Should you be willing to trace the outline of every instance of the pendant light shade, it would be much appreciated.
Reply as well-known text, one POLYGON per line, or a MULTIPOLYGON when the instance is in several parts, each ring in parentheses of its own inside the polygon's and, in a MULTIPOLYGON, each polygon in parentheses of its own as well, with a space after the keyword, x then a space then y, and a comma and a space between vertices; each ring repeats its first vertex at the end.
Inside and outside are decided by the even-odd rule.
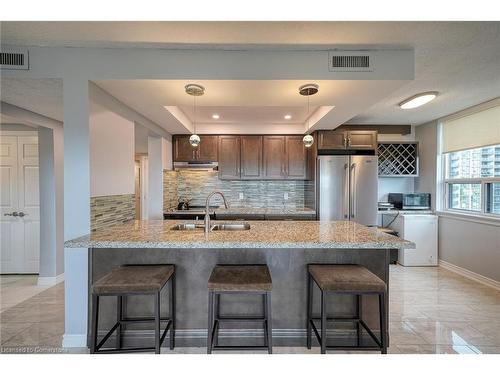
POLYGON ((303 142, 305 147, 308 148, 312 146, 314 142, 314 139, 312 135, 308 134, 303 137, 303 142))
POLYGON ((189 139, 189 143, 190 143, 192 147, 198 147, 200 143, 200 137, 196 134, 192 134, 189 139))
POLYGON ((203 86, 196 84, 189 84, 185 86, 185 92, 189 95, 193 96, 194 119, 193 120, 193 134, 190 136, 189 141, 190 145, 195 148, 198 147, 201 141, 199 136, 196 133, 196 97, 204 95, 205 88, 203 86))
MULTIPOLYGON (((310 99, 308 98, 312 95, 314 95, 319 91, 319 87, 317 84, 309 83, 310 84, 306 84, 299 87, 299 94, 307 97, 307 131, 309 131, 310 103, 310 99)), ((314 141, 314 137, 310 134, 306 134, 303 138, 304 147, 309 148, 313 145, 314 141)))

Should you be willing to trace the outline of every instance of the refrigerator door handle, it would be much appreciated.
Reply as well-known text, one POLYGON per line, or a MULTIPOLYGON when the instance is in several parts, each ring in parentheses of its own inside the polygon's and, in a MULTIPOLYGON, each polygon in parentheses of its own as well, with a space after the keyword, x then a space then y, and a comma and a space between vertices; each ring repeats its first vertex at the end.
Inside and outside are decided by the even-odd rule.
POLYGON ((351 198, 350 211, 350 217, 351 219, 355 218, 356 206, 356 163, 352 163, 350 169, 350 187, 351 185, 350 194, 351 198))
POLYGON ((348 163, 344 163, 344 173, 345 171, 344 178, 344 217, 345 219, 349 219, 350 200, 349 191, 350 191, 349 186, 349 170, 348 172, 349 167, 348 163))

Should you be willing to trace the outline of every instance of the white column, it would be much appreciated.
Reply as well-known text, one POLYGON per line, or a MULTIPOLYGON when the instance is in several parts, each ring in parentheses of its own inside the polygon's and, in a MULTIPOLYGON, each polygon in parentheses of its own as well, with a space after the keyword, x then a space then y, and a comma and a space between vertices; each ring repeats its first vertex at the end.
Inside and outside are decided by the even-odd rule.
POLYGON ((63 134, 62 125, 52 129, 43 127, 39 127, 39 157, 40 179, 40 267, 38 283, 42 285, 50 285, 62 280, 64 270, 63 261, 63 199, 63 144, 63 134))
MULTIPOLYGON (((88 79, 72 78, 65 78, 63 83, 64 115, 64 239, 68 240, 90 233, 90 173, 89 142, 89 100, 88 79)), ((66 248, 64 256, 65 278, 65 333, 63 339, 63 347, 85 347, 87 340, 88 299, 88 248, 72 249, 66 248)))
POLYGON ((156 219, 161 220, 163 219, 163 167, 162 138, 149 136, 148 139, 148 219, 152 220, 156 219))

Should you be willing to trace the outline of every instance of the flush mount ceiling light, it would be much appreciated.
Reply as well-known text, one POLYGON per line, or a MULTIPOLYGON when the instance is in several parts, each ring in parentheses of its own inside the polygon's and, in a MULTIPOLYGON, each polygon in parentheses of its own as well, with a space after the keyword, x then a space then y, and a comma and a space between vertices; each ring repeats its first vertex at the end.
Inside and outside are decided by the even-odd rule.
POLYGON ((196 84, 189 84, 185 86, 185 92, 193 97, 194 118, 193 121, 193 133, 188 140, 192 147, 198 147, 200 143, 200 137, 196 133, 196 97, 204 95, 205 88, 203 86, 196 84))
POLYGON ((220 118, 219 114, 215 113, 212 115, 212 118, 216 120, 220 118))
POLYGON ((284 114, 284 119, 287 120, 288 120, 292 119, 292 115, 290 114, 286 114, 285 116, 284 114))
POLYGON ((419 107, 431 101, 438 96, 438 92, 434 91, 429 91, 431 92, 426 92, 415 95, 399 103, 399 107, 402 109, 411 109, 419 107))
MULTIPOLYGON (((299 87, 299 94, 305 96, 307 96, 307 131, 308 133, 310 127, 309 122, 310 102, 310 98, 308 98, 312 95, 314 95, 319 92, 319 87, 317 84, 309 83, 311 84, 306 84, 299 87)), ((308 134, 306 134, 303 138, 303 142, 305 147, 308 148, 312 146, 314 142, 314 139, 312 135, 308 134)))

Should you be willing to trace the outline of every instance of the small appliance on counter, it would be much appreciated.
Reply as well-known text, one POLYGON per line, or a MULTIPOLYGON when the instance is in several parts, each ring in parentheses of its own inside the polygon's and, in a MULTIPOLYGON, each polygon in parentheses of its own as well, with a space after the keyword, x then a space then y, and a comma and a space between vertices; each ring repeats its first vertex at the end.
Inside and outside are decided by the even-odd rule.
POLYGON ((392 203, 386 202, 378 202, 378 210, 381 211, 385 211, 392 210, 394 209, 394 205, 392 203))
POLYGON ((388 193, 388 203, 392 203, 395 209, 404 210, 431 210, 431 193, 388 193))
POLYGON ((177 210, 183 210, 181 211, 188 210, 189 210, 189 205, 190 199, 187 199, 179 198, 178 203, 177 210))

